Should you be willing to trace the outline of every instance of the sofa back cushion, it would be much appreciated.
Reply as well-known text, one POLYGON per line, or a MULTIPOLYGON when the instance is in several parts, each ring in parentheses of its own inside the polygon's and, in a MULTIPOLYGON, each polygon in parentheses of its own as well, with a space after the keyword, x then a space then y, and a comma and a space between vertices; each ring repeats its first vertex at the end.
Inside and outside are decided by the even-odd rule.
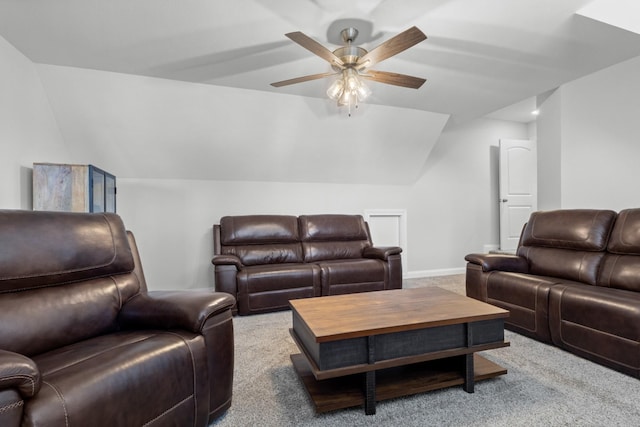
POLYGON ((598 270, 604 256, 604 252, 588 252, 562 249, 531 247, 522 247, 518 250, 518 254, 527 258, 529 265, 529 272, 536 275, 556 277, 592 285, 596 284, 598 270))
POLYGON ((605 256, 604 262, 598 278, 598 285, 640 292, 640 209, 628 209, 620 212, 613 228, 608 246, 608 252, 605 256))
POLYGON ((616 218, 616 212, 608 210, 574 209, 565 209, 552 211, 541 211, 532 213, 523 231, 521 245, 587 251, 602 251, 606 249, 611 230, 616 218))
POLYGON ((247 216, 225 216, 220 219, 220 254, 237 255, 245 266, 253 265, 283 263, 298 263, 303 261, 297 217, 282 215, 251 215, 247 216))
POLYGON ((372 245, 368 228, 366 223, 361 215, 346 215, 328 214, 326 215, 303 215, 298 218, 304 257, 305 262, 312 262, 335 259, 346 259, 361 258, 363 249, 372 245))
POLYGON ((545 275, 567 279, 595 285, 598 272, 616 216, 615 211, 603 210, 575 209, 533 212, 524 229, 518 251, 518 255, 525 257, 529 263, 529 269, 532 274, 545 275))
POLYGON ((139 278, 132 273, 134 262, 127 234, 120 218, 114 214, 95 214, 31 211, 4 211, 0 212, 0 348, 28 355, 33 355, 113 330, 122 304, 140 291, 139 278))
POLYGON ((134 263, 126 232, 120 218, 114 214, 84 214, 61 212, 24 211, 0 210, 0 293, 37 288, 133 271, 134 263))

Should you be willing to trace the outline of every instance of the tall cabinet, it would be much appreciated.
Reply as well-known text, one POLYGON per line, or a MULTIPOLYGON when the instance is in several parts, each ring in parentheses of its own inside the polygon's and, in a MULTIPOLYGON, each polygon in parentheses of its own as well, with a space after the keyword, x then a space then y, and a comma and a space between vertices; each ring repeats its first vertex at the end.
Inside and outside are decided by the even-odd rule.
POLYGON ((33 163, 33 210, 40 210, 82 212, 116 212, 116 176, 92 165, 59 164, 47 163, 33 163))

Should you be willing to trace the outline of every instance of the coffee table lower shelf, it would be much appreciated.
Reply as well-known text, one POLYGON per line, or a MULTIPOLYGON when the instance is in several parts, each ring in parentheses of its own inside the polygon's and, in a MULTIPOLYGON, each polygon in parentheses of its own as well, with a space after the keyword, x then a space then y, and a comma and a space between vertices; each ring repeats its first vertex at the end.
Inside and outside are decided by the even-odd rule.
MULTIPOLYGON (((464 384, 464 376, 459 363, 455 363, 454 358, 446 358, 381 370, 376 372, 376 402, 464 384)), ((321 380, 316 380, 305 356, 301 354, 291 354, 291 358, 294 368, 303 382, 314 404, 317 413, 321 413, 346 408, 365 405, 365 381, 363 373, 321 380)), ((507 373, 506 369, 474 353, 474 378, 476 382, 496 377, 507 373)))

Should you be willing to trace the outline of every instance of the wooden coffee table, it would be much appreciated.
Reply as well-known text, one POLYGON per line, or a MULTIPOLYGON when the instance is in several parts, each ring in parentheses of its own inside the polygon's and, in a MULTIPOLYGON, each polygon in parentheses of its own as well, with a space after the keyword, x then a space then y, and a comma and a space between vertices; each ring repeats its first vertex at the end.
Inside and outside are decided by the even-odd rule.
POLYGON ((463 384, 464 391, 473 393, 475 382, 505 374, 508 370, 474 353, 510 345, 504 341, 504 319, 509 315, 508 311, 437 287, 423 287, 290 300, 294 325, 290 332, 301 353, 290 355, 293 365, 304 384, 318 412, 363 405, 367 414, 375 414, 377 401, 463 384))

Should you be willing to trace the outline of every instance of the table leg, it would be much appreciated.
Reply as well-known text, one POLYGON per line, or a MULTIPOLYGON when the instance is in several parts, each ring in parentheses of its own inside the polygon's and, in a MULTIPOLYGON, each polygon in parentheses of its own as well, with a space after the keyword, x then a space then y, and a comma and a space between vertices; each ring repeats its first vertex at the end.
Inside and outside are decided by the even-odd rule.
MULTIPOLYGON (((375 371, 369 371, 365 373, 365 415, 372 415, 376 413, 376 372, 375 371)), ((368 359, 368 363, 371 364, 375 363, 376 359, 376 355, 375 336, 368 336, 367 339, 368 359)))
POLYGON ((376 390, 375 371, 370 371, 365 373, 365 415, 374 415, 376 412, 376 390))
MULTIPOLYGON (((464 376, 464 382, 463 389, 468 393, 473 393, 474 391, 475 374, 474 363, 474 353, 469 353, 464 356, 465 357, 464 376)), ((473 342, 473 329, 470 323, 465 323, 466 335, 466 340, 467 348, 471 346, 473 342)))
POLYGON ((469 354, 465 355, 465 367, 464 382, 463 389, 468 393, 474 393, 475 378, 474 377, 474 353, 469 354))

